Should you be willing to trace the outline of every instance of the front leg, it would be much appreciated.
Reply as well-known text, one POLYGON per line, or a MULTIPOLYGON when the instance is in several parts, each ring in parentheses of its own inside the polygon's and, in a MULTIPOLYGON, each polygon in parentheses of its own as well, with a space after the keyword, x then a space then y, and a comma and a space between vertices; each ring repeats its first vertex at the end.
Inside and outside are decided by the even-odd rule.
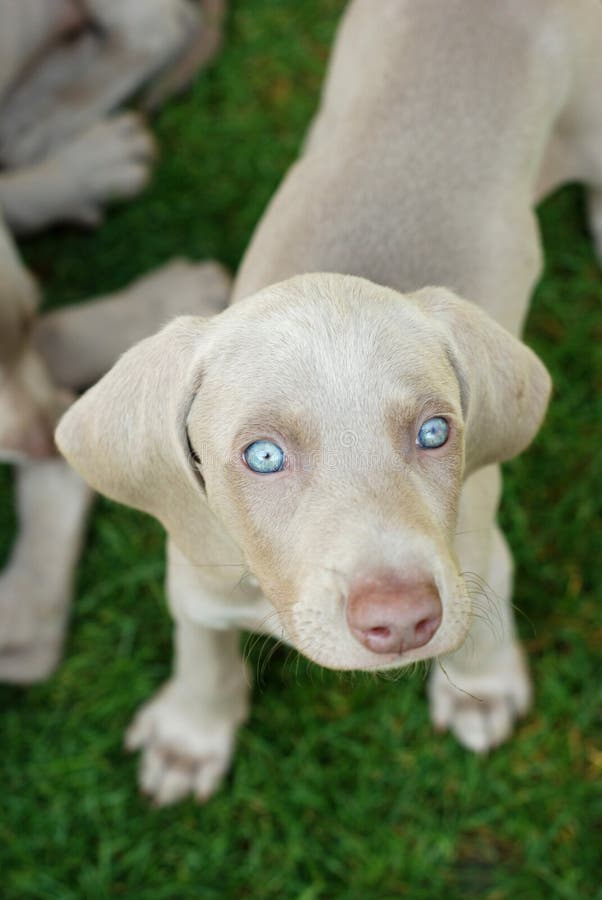
POLYGON ((175 617, 175 662, 173 675, 152 700, 140 709, 125 737, 128 750, 143 750, 140 772, 140 787, 158 805, 173 803, 191 793, 198 801, 205 801, 216 791, 231 762, 238 726, 247 718, 249 683, 239 647, 239 631, 235 629, 218 630, 198 624, 186 611, 192 607, 215 606, 219 598, 210 590, 204 596, 194 567, 172 548, 169 561, 168 588, 170 605, 175 617))
POLYGON ((512 608, 512 558, 504 537, 495 522, 500 490, 499 467, 489 467, 473 475, 465 485, 461 503, 457 537, 457 551, 460 564, 473 600, 473 622, 463 646, 455 652, 435 662, 429 688, 433 723, 439 729, 450 729, 466 748, 483 753, 503 742, 511 735, 517 717, 526 714, 531 702, 531 685, 523 651, 517 639, 512 608))

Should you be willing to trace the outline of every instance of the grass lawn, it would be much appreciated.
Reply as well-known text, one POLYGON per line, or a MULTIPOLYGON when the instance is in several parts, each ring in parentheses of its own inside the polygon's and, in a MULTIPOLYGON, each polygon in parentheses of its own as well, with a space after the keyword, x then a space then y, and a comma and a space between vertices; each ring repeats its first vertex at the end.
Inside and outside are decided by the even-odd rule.
MULTIPOLYGON (((170 624, 163 604, 163 535, 155 521, 104 500, 97 501, 77 582, 77 596, 65 663, 48 683, 26 690, 0 686, 0 897, 4 900, 99 900, 111 897, 158 900, 258 898, 385 900, 402 896, 427 899, 602 898, 602 752, 600 742, 602 643, 600 501, 602 495, 601 322, 602 281, 585 228, 580 190, 570 187, 546 203, 541 211, 547 266, 533 306, 526 337, 552 371, 557 390, 546 425, 530 451, 506 467, 502 519, 516 555, 519 627, 529 649, 536 688, 535 708, 510 743, 484 759, 465 752, 448 736, 434 736, 429 723, 423 676, 419 672, 396 681, 324 672, 279 650, 264 668, 260 649, 251 658, 261 672, 250 722, 242 732, 233 771, 222 792, 203 808, 189 802, 157 812, 137 793, 135 760, 122 751, 122 734, 135 709, 159 686, 170 670, 170 624)), ((235 268, 260 213, 297 150, 316 103, 329 45, 344 0, 237 0, 229 19, 226 47, 218 63, 182 102, 169 106, 156 124, 162 153, 153 184, 140 200, 111 212, 105 225, 93 235, 64 230, 28 242, 23 251, 46 289, 47 306, 70 302, 118 287, 174 255, 218 259, 235 268)), ((0 468, 0 551, 5 558, 14 530, 10 470, 0 468)))

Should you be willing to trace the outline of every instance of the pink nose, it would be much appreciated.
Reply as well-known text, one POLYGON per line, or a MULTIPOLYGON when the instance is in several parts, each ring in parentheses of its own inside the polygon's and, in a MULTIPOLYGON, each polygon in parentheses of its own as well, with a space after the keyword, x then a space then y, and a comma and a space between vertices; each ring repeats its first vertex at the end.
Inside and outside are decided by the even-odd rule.
POLYGON ((432 638, 441 623, 442 609, 439 594, 433 582, 429 580, 403 580, 393 577, 383 577, 376 580, 361 582, 352 587, 347 603, 347 619, 350 630, 356 639, 372 652, 386 654, 399 654, 424 646, 432 638))

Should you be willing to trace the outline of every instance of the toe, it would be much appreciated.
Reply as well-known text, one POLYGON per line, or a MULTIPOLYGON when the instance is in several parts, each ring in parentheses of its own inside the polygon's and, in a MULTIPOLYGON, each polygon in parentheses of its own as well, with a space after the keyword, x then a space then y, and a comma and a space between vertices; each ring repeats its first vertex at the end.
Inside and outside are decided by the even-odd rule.
POLYGON ((134 719, 132 723, 126 732, 124 741, 124 745, 127 751, 132 752, 139 750, 145 746, 152 738, 154 732, 154 728, 152 718, 146 715, 143 709, 134 719))
POLYGON ((153 798, 160 786, 165 774, 164 756, 156 746, 151 745, 147 748, 142 757, 140 766, 139 779, 140 788, 143 793, 153 798))
POLYGON ((184 799, 192 790, 194 783, 194 775, 197 765, 191 761, 189 766, 169 765, 164 768, 162 778, 156 785, 153 798, 155 803, 160 806, 170 805, 184 799))
POLYGON ((453 733, 461 744, 474 752, 483 753, 491 747, 487 718, 487 710, 485 704, 483 709, 479 709, 476 705, 468 704, 460 704, 456 710, 451 725, 453 733))
POLYGON ((200 803, 205 802, 216 792, 220 785, 228 766, 228 760, 221 759, 216 757, 209 757, 204 760, 202 765, 198 771, 194 786, 194 793, 196 798, 200 803))

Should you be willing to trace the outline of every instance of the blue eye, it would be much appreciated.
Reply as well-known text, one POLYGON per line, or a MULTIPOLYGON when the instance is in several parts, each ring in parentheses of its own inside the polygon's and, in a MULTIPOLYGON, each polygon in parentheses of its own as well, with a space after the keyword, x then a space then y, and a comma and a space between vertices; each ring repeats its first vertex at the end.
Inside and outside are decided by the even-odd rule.
POLYGON ((417 441, 418 445, 425 449, 435 449, 444 445, 448 439, 449 433, 449 427, 447 421, 441 417, 434 417, 425 421, 422 425, 419 431, 417 441))
POLYGON ((243 456, 247 464, 252 471, 261 474, 272 474, 278 472, 283 468, 285 459, 284 453, 280 447, 271 441, 263 440, 259 440, 249 445, 244 452, 243 456))

